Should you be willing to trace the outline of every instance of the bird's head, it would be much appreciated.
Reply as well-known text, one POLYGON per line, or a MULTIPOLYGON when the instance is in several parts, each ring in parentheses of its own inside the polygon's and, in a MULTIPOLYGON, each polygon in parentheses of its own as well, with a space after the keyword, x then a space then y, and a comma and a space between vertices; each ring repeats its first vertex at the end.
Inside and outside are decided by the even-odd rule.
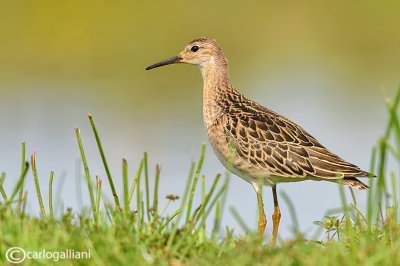
POLYGON ((197 65, 201 68, 211 64, 214 64, 218 61, 227 62, 223 54, 222 50, 216 41, 212 39, 203 37, 192 41, 188 44, 186 46, 182 52, 177 55, 154 64, 145 69, 148 70, 162 66, 177 63, 185 63, 190 64, 197 65))

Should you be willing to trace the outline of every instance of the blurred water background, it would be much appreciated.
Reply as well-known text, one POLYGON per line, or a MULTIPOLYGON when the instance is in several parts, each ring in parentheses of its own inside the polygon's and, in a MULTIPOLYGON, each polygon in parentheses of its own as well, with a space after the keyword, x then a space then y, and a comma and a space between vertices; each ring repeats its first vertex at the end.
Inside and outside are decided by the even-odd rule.
MULTIPOLYGON (((383 100, 391 96, 400 83, 400 2, 396 1, 248 1, 244 2, 234 1, 42 1, 1 1, 0 20, 0 170, 7 173, 5 188, 9 192, 19 176, 21 142, 26 140, 28 156, 36 149, 39 178, 46 198, 49 172, 55 170, 55 188, 64 177, 64 184, 57 197, 61 196, 64 208, 71 207, 77 211, 89 202, 85 184, 81 184, 82 200, 76 184, 76 163, 80 156, 73 128, 80 127, 92 176, 97 172, 104 180, 102 189, 110 195, 106 177, 87 117, 88 111, 94 116, 118 190, 122 192, 121 159, 127 157, 131 180, 144 151, 149 153, 150 176, 154 177, 155 163, 161 164, 160 196, 183 193, 191 161, 198 159, 202 143, 207 141, 202 120, 202 81, 198 68, 191 66, 177 65, 146 72, 145 67, 160 60, 178 54, 191 39, 204 36, 217 39, 229 60, 231 83, 247 96, 297 122, 327 147, 347 160, 368 171, 372 148, 383 131, 387 117, 383 100)), ((301 183, 279 185, 277 190, 284 190, 295 204, 301 231, 310 234, 316 228, 311 222, 321 219, 327 211, 340 206, 338 186, 331 183, 306 181, 301 183)), ((234 205, 250 228, 256 229, 257 215, 256 196, 251 186, 233 175, 229 186, 227 207, 234 205)), ((208 145, 203 170, 209 187, 217 174, 225 171, 208 145)), ((291 237, 292 220, 285 202, 281 199, 281 237, 291 237)), ((37 215, 39 210, 30 173, 25 186, 28 191, 28 211, 37 215)), ((268 217, 273 213, 272 192, 266 186, 264 194, 265 209, 268 217)), ((229 211, 225 209, 222 224, 243 232, 229 211)), ((366 192, 356 191, 360 206, 364 204, 366 192)), ((266 232, 271 233, 272 223, 270 218, 266 232)), ((170 209, 178 208, 176 202, 170 209)))

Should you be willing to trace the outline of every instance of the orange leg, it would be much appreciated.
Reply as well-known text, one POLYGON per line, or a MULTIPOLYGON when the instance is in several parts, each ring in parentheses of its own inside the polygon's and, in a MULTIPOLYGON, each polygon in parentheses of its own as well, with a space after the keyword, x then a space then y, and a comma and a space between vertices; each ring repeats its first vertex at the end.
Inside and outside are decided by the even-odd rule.
POLYGON ((256 191, 257 195, 258 204, 259 210, 259 215, 258 230, 261 235, 263 235, 267 222, 262 199, 262 191, 261 188, 259 192, 256 191))
POLYGON ((278 203, 276 190, 276 186, 272 186, 273 195, 274 201, 274 212, 272 216, 273 224, 273 236, 272 245, 275 246, 277 237, 279 224, 280 222, 281 214, 278 203))

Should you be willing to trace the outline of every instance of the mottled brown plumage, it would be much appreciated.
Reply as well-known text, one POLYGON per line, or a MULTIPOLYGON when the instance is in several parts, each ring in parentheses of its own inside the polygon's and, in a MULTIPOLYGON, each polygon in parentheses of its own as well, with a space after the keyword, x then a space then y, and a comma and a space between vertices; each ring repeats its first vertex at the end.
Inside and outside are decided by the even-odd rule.
POLYGON ((370 175, 353 164, 347 162, 328 150, 302 128, 290 120, 268 109, 245 97, 231 87, 216 103, 221 106, 222 112, 221 116, 214 121, 213 130, 222 131, 226 138, 226 144, 230 143, 234 147, 235 155, 249 164, 244 170, 238 164, 239 172, 248 171, 249 167, 254 169, 253 179, 266 174, 264 183, 270 185, 280 182, 300 181, 306 179, 336 181, 343 179, 344 184, 361 189, 368 187, 354 177, 366 177, 370 175), (273 175, 279 178, 268 178, 273 175))
POLYGON ((273 242, 275 245, 280 217, 280 213, 276 191, 276 184, 282 182, 293 182, 305 180, 324 180, 334 182, 341 182, 346 185, 360 189, 368 188, 365 184, 358 180, 357 177, 366 177, 371 175, 355 165, 344 160, 327 149, 301 127, 290 120, 245 97, 231 86, 228 74, 228 63, 219 45, 215 40, 207 38, 201 38, 190 42, 180 54, 148 67, 147 70, 161 66, 176 63, 187 63, 199 66, 204 81, 203 92, 203 113, 204 123, 209 140, 218 158, 228 169, 252 184, 257 193, 260 217, 259 224, 259 231, 263 234, 266 220, 263 208, 261 192, 262 185, 268 185, 272 187, 275 209, 273 216, 273 242))

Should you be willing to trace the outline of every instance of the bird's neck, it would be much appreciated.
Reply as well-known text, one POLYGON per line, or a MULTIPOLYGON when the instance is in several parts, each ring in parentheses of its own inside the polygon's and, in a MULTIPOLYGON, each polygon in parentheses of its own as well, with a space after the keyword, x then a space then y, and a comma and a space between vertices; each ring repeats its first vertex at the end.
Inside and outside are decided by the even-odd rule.
POLYGON ((204 83, 203 88, 203 117, 206 128, 207 128, 221 115, 222 111, 220 102, 230 93, 235 89, 231 86, 228 74, 228 68, 226 60, 222 60, 221 62, 213 62, 209 64, 200 67, 204 83))
POLYGON ((203 91, 204 101, 208 100, 217 99, 226 91, 232 89, 229 78, 228 71, 228 66, 227 62, 225 58, 221 58, 204 65, 200 65, 200 70, 202 74, 203 80, 203 91))

